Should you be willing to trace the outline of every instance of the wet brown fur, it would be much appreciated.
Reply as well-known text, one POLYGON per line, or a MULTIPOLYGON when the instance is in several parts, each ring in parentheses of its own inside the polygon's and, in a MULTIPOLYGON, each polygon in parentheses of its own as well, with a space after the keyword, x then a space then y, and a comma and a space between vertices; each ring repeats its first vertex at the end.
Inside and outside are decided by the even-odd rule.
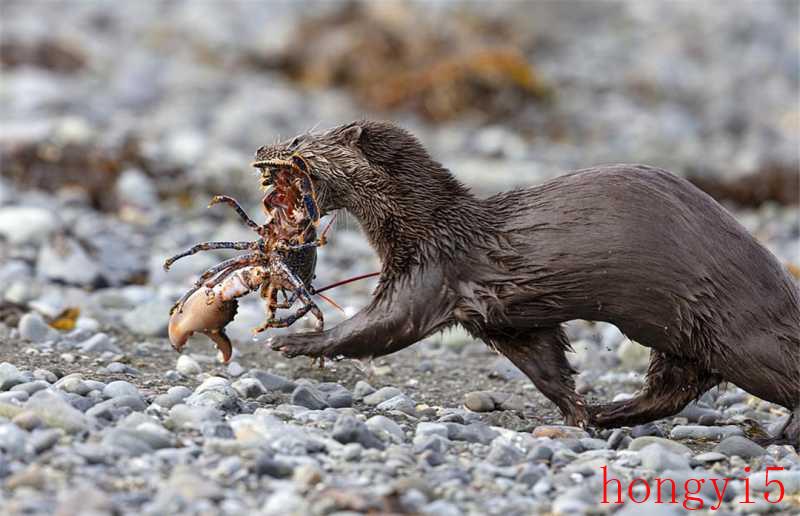
POLYGON ((298 152, 309 162, 322 212, 345 208, 359 220, 383 263, 380 283, 369 306, 335 328, 319 333, 278 336, 272 346, 290 355, 365 357, 389 354, 456 323, 509 358, 560 408, 568 424, 610 426, 632 425, 672 415, 720 381, 728 381, 761 398, 785 406, 793 413, 783 433, 795 444, 800 436, 800 297, 797 286, 779 262, 710 197, 686 181, 660 169, 639 165, 607 165, 568 173, 539 185, 479 199, 429 156, 412 134, 389 123, 362 121, 259 149, 258 160, 298 152), (644 390, 632 400, 588 407, 574 389, 571 369, 563 353, 570 348, 560 323, 575 319, 611 322, 632 339, 651 348, 651 361, 644 390))

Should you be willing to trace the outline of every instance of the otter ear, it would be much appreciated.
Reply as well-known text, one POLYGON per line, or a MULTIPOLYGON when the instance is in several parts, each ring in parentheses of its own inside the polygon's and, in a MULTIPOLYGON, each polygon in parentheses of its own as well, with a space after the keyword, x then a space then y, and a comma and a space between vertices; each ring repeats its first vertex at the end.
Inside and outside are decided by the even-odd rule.
POLYGON ((343 129, 341 136, 343 143, 352 147, 357 146, 361 137, 363 130, 361 126, 357 124, 353 124, 343 129))

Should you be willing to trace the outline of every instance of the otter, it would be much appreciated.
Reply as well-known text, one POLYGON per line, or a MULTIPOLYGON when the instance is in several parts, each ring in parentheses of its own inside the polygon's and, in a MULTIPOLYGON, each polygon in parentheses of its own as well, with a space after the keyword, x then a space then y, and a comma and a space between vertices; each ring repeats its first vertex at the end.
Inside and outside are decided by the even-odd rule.
POLYGON ((511 360, 561 412, 567 425, 606 427, 630 426, 670 416, 720 382, 731 382, 755 396, 788 408, 791 414, 779 437, 797 445, 800 438, 800 296, 797 285, 776 258, 750 235, 720 204, 685 180, 659 168, 641 165, 606 165, 570 172, 535 186, 479 198, 429 155, 414 135, 388 122, 359 121, 260 148, 255 156, 267 178, 271 162, 301 157, 311 175, 321 213, 345 209, 358 219, 382 264, 379 281, 370 303, 353 317, 326 331, 272 337, 271 346, 289 356, 368 358, 392 353, 456 324, 511 360), (650 348, 650 366, 641 392, 630 400, 589 406, 574 387, 574 373, 564 353, 571 348, 561 323, 576 319, 610 322, 630 338, 650 348))

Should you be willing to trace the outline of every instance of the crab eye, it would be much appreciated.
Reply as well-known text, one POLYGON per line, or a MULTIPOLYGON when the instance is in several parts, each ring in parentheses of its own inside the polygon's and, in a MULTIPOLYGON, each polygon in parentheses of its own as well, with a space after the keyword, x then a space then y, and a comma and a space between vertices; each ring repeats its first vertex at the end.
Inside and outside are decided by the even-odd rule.
POLYGON ((299 156, 296 155, 292 157, 292 163, 296 166, 303 172, 307 172, 307 166, 304 159, 299 156))

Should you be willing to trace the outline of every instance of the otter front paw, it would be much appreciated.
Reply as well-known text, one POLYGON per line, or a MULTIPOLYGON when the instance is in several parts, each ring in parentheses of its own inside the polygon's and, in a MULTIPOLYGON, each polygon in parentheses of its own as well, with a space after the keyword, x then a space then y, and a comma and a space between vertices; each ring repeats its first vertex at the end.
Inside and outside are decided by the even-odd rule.
POLYGON ((329 348, 317 340, 313 334, 297 335, 285 335, 272 337, 267 343, 272 349, 278 351, 288 358, 292 358, 301 355, 315 358, 328 356, 327 352, 329 348))

